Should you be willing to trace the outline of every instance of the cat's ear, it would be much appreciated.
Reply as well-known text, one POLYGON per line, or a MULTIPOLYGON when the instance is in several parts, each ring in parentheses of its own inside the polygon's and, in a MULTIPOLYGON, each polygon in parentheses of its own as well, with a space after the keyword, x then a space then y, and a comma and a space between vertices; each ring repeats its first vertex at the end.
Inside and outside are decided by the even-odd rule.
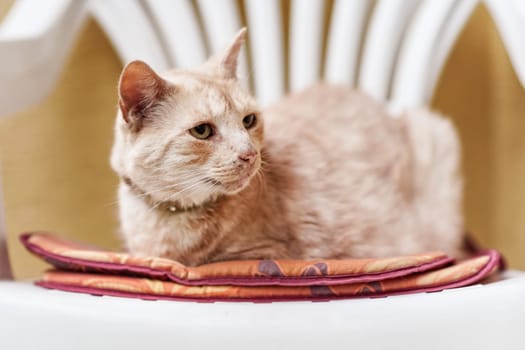
POLYGON ((148 109, 152 107, 155 103, 167 94, 169 89, 168 83, 154 72, 152 68, 145 63, 137 60, 126 65, 121 74, 119 84, 119 104, 123 117, 132 130, 137 131, 141 129, 143 124, 144 119, 147 115, 148 109))
POLYGON ((218 66, 219 72, 224 78, 229 79, 236 79, 237 77, 238 57, 246 36, 246 28, 241 28, 224 52, 213 59, 218 66))

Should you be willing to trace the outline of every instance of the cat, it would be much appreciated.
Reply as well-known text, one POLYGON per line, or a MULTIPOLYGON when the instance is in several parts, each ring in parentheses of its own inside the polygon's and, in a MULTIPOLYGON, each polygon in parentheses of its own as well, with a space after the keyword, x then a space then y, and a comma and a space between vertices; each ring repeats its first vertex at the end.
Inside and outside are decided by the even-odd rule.
POLYGON ((462 183, 459 171, 459 141, 451 122, 425 109, 409 111, 393 118, 384 106, 364 94, 345 87, 319 83, 299 93, 290 95, 268 108, 260 110, 254 99, 240 84, 236 74, 238 54, 245 38, 245 30, 241 30, 224 52, 213 56, 201 66, 191 70, 175 70, 159 75, 143 61, 133 61, 124 68, 119 81, 119 111, 117 115, 111 165, 121 179, 118 192, 121 232, 129 252, 136 255, 170 258, 190 266, 219 261, 241 259, 290 259, 386 257, 441 250, 453 255, 460 255, 463 227, 461 211, 462 183))

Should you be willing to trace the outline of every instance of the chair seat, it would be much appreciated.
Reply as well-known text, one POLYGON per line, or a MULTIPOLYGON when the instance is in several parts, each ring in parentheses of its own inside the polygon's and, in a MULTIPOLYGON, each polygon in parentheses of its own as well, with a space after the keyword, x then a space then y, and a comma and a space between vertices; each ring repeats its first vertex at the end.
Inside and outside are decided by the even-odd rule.
POLYGON ((286 349, 291 348, 312 349, 351 348, 382 349, 386 348, 465 349, 521 349, 525 341, 525 272, 509 271, 498 281, 434 293, 426 293, 370 299, 359 299, 323 302, 251 303, 204 303, 142 300, 79 294, 43 289, 26 282, 0 281, 0 349, 92 349, 109 348, 146 349, 152 346, 161 347, 196 349, 227 347, 231 349, 286 349))

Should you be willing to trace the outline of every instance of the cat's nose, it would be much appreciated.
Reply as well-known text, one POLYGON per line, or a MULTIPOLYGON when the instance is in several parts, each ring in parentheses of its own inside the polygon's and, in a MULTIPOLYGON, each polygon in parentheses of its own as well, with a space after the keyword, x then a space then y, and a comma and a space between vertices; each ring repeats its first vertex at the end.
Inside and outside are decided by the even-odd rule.
POLYGON ((255 161, 257 157, 257 153, 254 149, 247 151, 239 155, 239 159, 250 164, 253 164, 255 161))

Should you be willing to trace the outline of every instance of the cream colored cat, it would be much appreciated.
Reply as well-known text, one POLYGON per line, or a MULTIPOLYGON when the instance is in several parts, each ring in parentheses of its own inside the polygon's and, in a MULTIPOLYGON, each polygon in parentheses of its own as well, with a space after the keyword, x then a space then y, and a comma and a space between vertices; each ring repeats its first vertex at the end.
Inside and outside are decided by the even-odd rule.
POLYGON ((461 204, 462 188, 458 173, 459 147, 457 138, 450 122, 426 110, 415 110, 397 118, 390 117, 383 105, 358 92, 342 87, 318 84, 300 93, 285 98, 272 107, 261 111, 254 100, 240 85, 236 77, 237 57, 246 32, 241 31, 226 51, 195 70, 175 70, 159 75, 143 62, 135 61, 125 67, 120 80, 120 110, 116 122, 116 137, 110 164, 122 179, 119 189, 121 231, 130 252, 134 254, 168 257, 189 265, 232 259, 381 257, 440 250, 455 254, 459 252, 462 228, 461 204))

